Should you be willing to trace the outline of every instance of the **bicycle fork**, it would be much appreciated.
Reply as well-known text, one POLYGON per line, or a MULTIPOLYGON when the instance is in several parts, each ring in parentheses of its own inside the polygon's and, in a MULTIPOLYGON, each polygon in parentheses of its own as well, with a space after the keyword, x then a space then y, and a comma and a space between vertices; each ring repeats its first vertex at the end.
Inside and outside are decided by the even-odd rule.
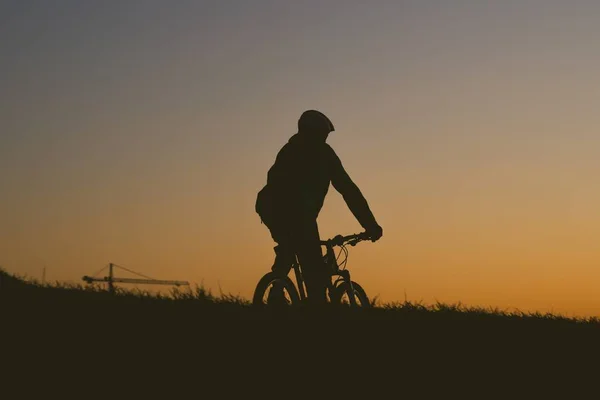
POLYGON ((345 281, 348 287, 348 295, 350 304, 352 307, 356 306, 356 301, 354 288, 352 284, 352 281, 350 277, 350 272, 347 270, 339 270, 338 273, 342 278, 343 281, 345 281))

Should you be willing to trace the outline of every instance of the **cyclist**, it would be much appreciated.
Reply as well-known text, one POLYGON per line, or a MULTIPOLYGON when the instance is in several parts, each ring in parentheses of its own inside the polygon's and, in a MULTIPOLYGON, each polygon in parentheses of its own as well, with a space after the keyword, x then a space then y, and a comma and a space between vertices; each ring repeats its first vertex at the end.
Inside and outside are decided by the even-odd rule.
POLYGON ((342 195, 347 205, 372 241, 377 241, 383 236, 383 230, 376 220, 364 196, 345 170, 338 156, 326 140, 335 129, 329 118, 317 110, 307 110, 301 114, 297 124, 298 130, 279 151, 274 162, 267 175, 267 183, 258 193, 255 205, 255 210, 269 230, 273 239, 278 244, 274 248, 276 255, 272 270, 285 274, 289 273, 294 256, 298 257, 306 284, 307 298, 311 303, 321 304, 327 301, 326 286, 329 276, 324 265, 317 220, 330 184, 342 195))

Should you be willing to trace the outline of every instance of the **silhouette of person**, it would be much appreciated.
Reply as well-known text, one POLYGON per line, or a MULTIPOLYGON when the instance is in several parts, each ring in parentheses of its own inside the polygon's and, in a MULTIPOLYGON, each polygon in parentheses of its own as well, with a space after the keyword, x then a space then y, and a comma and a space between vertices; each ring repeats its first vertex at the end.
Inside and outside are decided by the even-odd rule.
POLYGON ((380 240, 384 232, 373 215, 365 198, 357 186, 349 176, 336 153, 326 141, 330 133, 336 129, 328 117, 316 110, 308 110, 302 113, 298 121, 298 130, 279 151, 274 162, 267 175, 267 183, 258 193, 255 205, 255 210, 269 230, 273 239, 278 244, 274 248, 276 255, 272 270, 288 275, 294 256, 298 258, 306 285, 307 299, 311 304, 322 304, 327 302, 326 287, 329 276, 324 263, 317 220, 330 184, 342 195, 347 205, 372 241, 380 240))

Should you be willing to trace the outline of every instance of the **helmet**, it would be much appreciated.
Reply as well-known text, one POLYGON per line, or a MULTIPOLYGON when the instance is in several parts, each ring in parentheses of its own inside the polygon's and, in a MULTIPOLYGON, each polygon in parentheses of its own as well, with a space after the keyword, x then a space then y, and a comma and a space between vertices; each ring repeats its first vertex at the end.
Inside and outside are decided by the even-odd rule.
POLYGON ((298 121, 298 131, 308 131, 325 127, 328 129, 328 132, 335 131, 334 125, 329 118, 322 113, 316 110, 308 110, 303 112, 298 121))

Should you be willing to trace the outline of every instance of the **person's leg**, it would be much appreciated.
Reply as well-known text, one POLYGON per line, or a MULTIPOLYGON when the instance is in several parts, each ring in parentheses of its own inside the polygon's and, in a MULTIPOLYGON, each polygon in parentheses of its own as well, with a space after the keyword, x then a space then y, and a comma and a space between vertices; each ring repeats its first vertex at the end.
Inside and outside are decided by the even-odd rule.
POLYGON ((270 233, 273 240, 277 245, 273 248, 275 253, 275 261, 271 268, 272 271, 278 271, 284 275, 288 274, 295 256, 291 234, 290 224, 285 222, 282 218, 273 217, 269 218, 265 217, 262 221, 269 230, 270 233))
POLYGON ((280 272, 282 275, 286 275, 290 272, 295 255, 291 234, 289 228, 282 226, 275 226, 270 230, 274 241, 278 244, 274 247, 275 255, 275 260, 271 270, 280 272))
POLYGON ((293 260, 297 256, 301 267, 307 291, 308 300, 313 303, 321 304, 327 302, 326 288, 329 275, 324 264, 317 221, 312 218, 300 219, 298 214, 290 218, 278 218, 268 219, 263 221, 269 230, 273 239, 278 245, 274 247, 276 258, 272 270, 287 275, 290 271, 293 260))
POLYGON ((327 302, 326 290, 327 280, 329 276, 323 261, 323 256, 320 241, 320 237, 316 220, 308 220, 297 224, 296 228, 293 232, 294 246, 306 285, 308 299, 310 303, 317 304, 322 304, 327 302))
MULTIPOLYGON (((295 256, 292 243, 289 229, 281 219, 267 219, 264 223, 269 230, 272 238, 277 244, 274 248, 275 254, 275 259, 273 264, 271 270, 283 276, 287 276, 290 271, 295 256)), ((283 304, 287 303, 285 298, 284 287, 279 283, 275 282, 268 293, 268 303, 274 305, 283 304)))

